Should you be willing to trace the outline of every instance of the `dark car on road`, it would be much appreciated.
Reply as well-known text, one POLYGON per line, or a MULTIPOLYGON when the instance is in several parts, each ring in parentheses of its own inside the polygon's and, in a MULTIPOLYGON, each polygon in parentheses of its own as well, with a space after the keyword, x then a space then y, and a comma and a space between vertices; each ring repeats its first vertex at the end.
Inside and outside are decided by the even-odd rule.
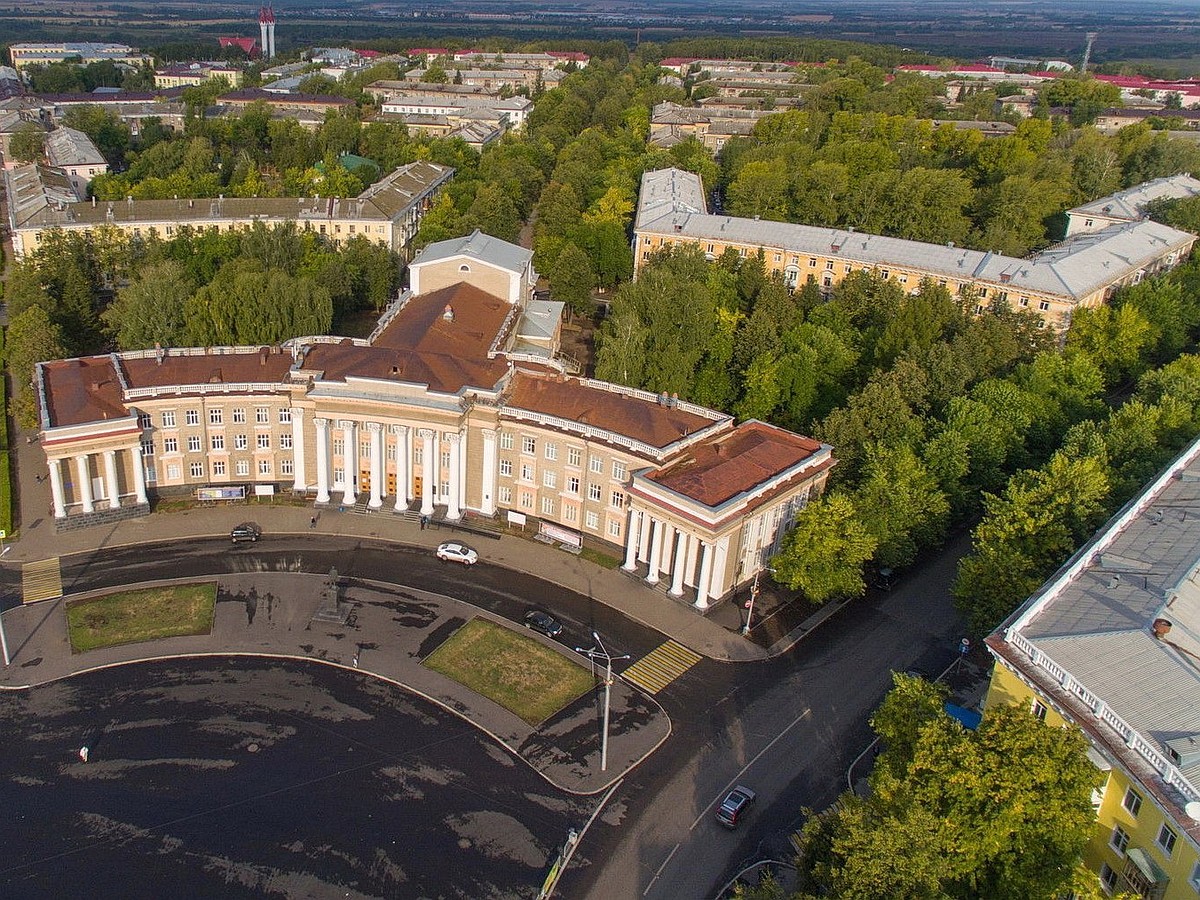
POLYGON ((539 632, 551 638, 556 638, 564 631, 561 623, 548 613, 538 610, 531 610, 524 616, 524 623, 526 627, 539 632))
POLYGON ((717 809, 716 818, 719 823, 730 829, 736 828, 756 799, 756 795, 751 789, 738 784, 725 798, 717 809))
POLYGON ((261 536, 262 532, 260 527, 256 523, 250 522, 245 522, 234 527, 231 531, 231 540, 233 544, 244 542, 256 542, 261 536))

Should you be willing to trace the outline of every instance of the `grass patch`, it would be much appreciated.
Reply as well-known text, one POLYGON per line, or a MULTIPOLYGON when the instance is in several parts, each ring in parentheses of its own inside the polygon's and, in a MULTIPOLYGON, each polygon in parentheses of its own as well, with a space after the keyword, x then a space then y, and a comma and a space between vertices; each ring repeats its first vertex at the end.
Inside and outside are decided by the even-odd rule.
POLYGON ((424 665, 458 682, 509 710, 531 725, 537 725, 592 687, 594 682, 590 672, 533 638, 487 620, 475 618, 458 630, 424 661, 424 665))
POLYGON ((216 583, 205 583, 159 587, 114 593, 105 596, 68 603, 67 608, 68 631, 73 652, 80 653, 100 648, 178 636, 206 634, 211 631, 215 609, 216 583))
POLYGON ((580 553, 580 557, 598 565, 606 569, 614 569, 618 567, 622 561, 619 557, 615 557, 584 545, 580 553))

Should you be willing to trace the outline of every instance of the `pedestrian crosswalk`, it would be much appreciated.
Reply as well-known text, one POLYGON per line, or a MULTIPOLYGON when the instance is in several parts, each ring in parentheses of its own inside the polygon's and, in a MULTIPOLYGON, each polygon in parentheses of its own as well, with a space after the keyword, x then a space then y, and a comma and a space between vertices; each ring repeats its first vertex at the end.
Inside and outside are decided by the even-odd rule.
POLYGON ((622 672, 622 677, 652 694, 657 693, 673 682, 701 660, 701 656, 673 640, 668 640, 622 672))
POLYGON ((63 593, 60 560, 58 556, 24 564, 22 568, 22 603, 31 603, 61 597, 63 593))

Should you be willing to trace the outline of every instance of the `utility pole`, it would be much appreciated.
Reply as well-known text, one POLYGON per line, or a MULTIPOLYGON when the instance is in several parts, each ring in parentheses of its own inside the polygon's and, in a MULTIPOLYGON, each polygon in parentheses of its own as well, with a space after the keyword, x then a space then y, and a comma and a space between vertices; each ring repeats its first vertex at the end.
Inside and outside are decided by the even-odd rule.
POLYGON ((604 700, 601 753, 601 771, 607 771, 607 750, 610 714, 611 687, 613 682, 612 665, 614 660, 629 659, 629 654, 623 654, 614 656, 607 651, 597 631, 593 630, 591 633, 596 645, 588 649, 576 647, 575 652, 588 656, 592 661, 601 660, 605 663, 604 700))

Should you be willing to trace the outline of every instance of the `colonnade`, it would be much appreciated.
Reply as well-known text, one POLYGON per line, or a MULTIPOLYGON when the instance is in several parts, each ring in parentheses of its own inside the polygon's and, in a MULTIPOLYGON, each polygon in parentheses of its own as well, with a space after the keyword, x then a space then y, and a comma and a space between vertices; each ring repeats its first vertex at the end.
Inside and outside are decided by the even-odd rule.
POLYGON ((627 531, 625 559, 622 568, 631 572, 637 569, 639 558, 648 564, 647 584, 657 584, 665 574, 671 578, 668 594, 675 597, 682 597, 686 586, 694 587, 696 592, 694 604, 698 609, 708 609, 710 598, 719 597, 723 592, 723 571, 728 549, 728 537, 723 537, 714 542, 705 540, 664 519, 656 518, 648 511, 633 509, 631 513, 627 531))
POLYGON ((48 458, 48 465, 54 515, 57 520, 67 516, 67 500, 62 467, 64 462, 73 463, 75 468, 76 497, 71 501, 72 505, 78 503, 83 514, 96 512, 97 502, 93 488, 91 456, 100 456, 103 471, 104 501, 109 509, 121 509, 121 496, 118 475, 117 452, 129 452, 135 500, 138 505, 148 504, 141 446, 139 442, 129 447, 107 449, 93 453, 81 453, 66 457, 48 458))

